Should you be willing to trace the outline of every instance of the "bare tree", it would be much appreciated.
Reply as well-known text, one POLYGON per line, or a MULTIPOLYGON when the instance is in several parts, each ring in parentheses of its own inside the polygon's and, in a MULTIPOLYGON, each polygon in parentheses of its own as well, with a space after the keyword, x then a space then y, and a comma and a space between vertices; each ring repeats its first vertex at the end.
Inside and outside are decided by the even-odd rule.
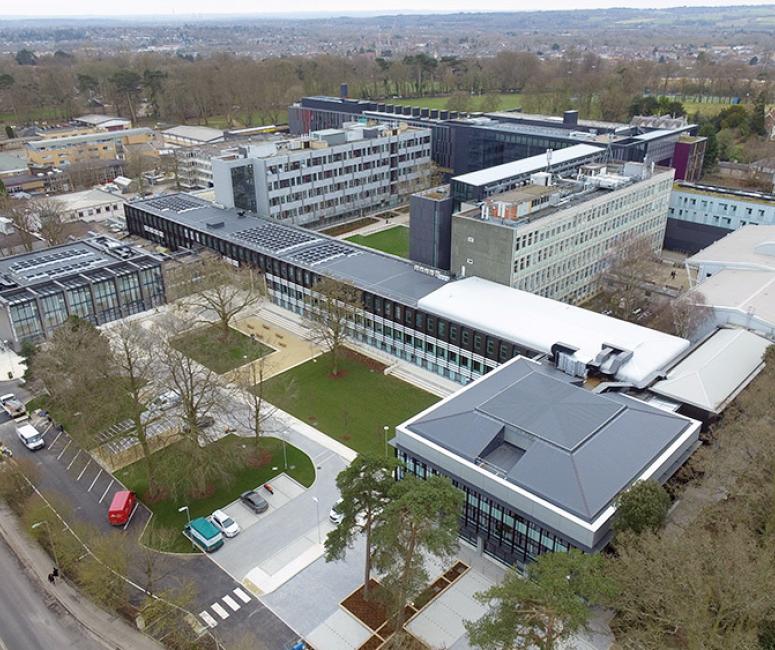
POLYGON ((15 200, 7 196, 0 196, 0 214, 10 219, 18 236, 24 251, 29 252, 33 250, 33 246, 37 238, 35 233, 36 227, 36 220, 27 203, 15 200))
POLYGON ((654 247, 650 237, 636 237, 622 241, 610 252, 605 261, 606 266, 601 275, 602 292, 607 299, 610 309, 614 315, 625 320, 632 319, 633 313, 646 308, 650 302, 645 284, 650 274, 655 257, 654 247))
POLYGON ((63 216, 64 206, 60 200, 47 197, 34 200, 31 205, 31 209, 37 219, 38 231, 45 241, 51 246, 55 246, 64 242, 66 229, 63 216))
POLYGON ((312 294, 308 300, 305 311, 305 320, 314 340, 325 346, 331 354, 332 370, 331 374, 335 376, 339 374, 339 363, 342 348, 349 338, 351 326, 350 324, 361 305, 361 292, 354 287, 331 278, 320 278, 313 287, 312 294))
POLYGON ((236 267, 222 259, 208 256, 199 263, 182 264, 169 272, 169 280, 168 284, 173 300, 185 297, 187 304, 197 308, 203 312, 198 318, 198 322, 210 322, 206 312, 215 312, 224 339, 228 336, 232 320, 242 313, 259 305, 265 294, 264 277, 248 267, 236 267))
POLYGON ((254 452, 257 459, 260 451, 261 439, 265 434, 266 424, 277 409, 266 401, 265 394, 265 363, 263 358, 251 363, 241 376, 240 392, 246 407, 245 418, 247 427, 252 432, 254 440, 254 452))
POLYGON ((666 301, 655 310, 656 316, 649 324, 652 328, 684 338, 693 339, 698 335, 702 335, 713 316, 712 309, 707 306, 704 296, 698 291, 690 291, 672 300, 666 301))

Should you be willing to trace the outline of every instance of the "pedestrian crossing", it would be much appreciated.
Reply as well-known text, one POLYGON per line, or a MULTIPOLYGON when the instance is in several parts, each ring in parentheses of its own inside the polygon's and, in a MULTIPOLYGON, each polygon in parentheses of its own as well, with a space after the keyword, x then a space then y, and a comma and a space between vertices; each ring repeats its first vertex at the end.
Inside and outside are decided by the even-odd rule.
POLYGON ((242 589, 237 587, 231 593, 224 596, 218 601, 212 603, 208 609, 200 612, 199 616, 209 628, 214 628, 222 621, 228 619, 230 615, 229 610, 233 613, 238 611, 244 605, 251 601, 251 597, 242 589), (214 616, 211 611, 216 615, 214 616))

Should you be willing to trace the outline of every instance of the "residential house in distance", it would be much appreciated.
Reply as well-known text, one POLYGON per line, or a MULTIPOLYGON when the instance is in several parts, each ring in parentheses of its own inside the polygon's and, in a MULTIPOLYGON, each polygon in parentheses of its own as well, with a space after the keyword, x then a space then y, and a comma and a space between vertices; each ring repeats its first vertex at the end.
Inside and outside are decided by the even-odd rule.
POLYGON ((628 163, 617 167, 593 163, 579 167, 579 174, 564 178, 545 173, 534 174, 532 183, 511 191, 489 197, 478 205, 463 208, 452 217, 451 272, 459 277, 476 276, 563 302, 580 303, 599 291, 600 276, 611 255, 622 242, 646 237, 655 251, 660 249, 664 236, 669 198, 673 180, 673 169, 652 169, 640 163, 628 163))
POLYGON ((379 125, 368 127, 353 124, 341 129, 331 129, 311 133, 305 137, 247 146, 243 156, 234 160, 213 159, 212 166, 216 200, 222 205, 252 212, 279 222, 310 226, 339 221, 379 209, 395 206, 430 183, 430 130, 400 126, 379 125))
POLYGON ((696 270, 697 285, 693 289, 703 297, 704 304, 712 309, 717 324, 744 328, 775 341, 775 225, 745 225, 725 236, 686 260, 687 269, 696 270))
POLYGON ((76 315, 98 325, 158 306, 165 302, 165 289, 162 277, 162 259, 137 247, 129 246, 109 237, 101 236, 0 259, 0 336, 6 344, 18 351, 23 341, 38 342, 46 338, 71 315, 76 315))
POLYGON ((775 225, 775 195, 762 192, 691 183, 679 181, 675 183, 670 198, 668 217, 664 244, 665 248, 691 253, 697 253, 735 230, 750 224, 759 225, 775 225))

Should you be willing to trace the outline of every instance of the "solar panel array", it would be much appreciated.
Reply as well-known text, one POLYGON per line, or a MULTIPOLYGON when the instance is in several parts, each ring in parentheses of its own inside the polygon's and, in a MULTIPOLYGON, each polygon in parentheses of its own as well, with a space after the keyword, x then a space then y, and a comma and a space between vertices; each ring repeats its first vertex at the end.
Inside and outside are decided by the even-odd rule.
POLYGON ((268 223, 234 233, 233 237, 270 251, 278 253, 319 240, 316 236, 303 231, 285 227, 274 223, 268 223))
POLYGON ((288 257, 289 259, 303 264, 314 265, 332 259, 336 257, 354 255, 361 253, 352 247, 338 242, 327 241, 300 251, 288 257))
POLYGON ((42 255, 25 258, 18 261, 9 266, 9 271, 30 283, 41 279, 53 278, 79 271, 89 268, 101 260, 99 256, 89 249, 80 247, 74 249, 70 248, 42 255))
POLYGON ((147 201, 145 204, 154 209, 162 211, 169 210, 177 213, 196 208, 200 208, 204 205, 201 202, 181 194, 173 194, 175 195, 161 196, 147 201))

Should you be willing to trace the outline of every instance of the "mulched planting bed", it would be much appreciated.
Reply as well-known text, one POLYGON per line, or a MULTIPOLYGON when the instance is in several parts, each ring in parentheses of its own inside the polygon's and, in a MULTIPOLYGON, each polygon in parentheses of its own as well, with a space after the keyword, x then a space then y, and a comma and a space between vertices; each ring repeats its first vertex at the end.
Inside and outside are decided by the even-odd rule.
POLYGON ((363 599, 363 586, 348 597, 341 603, 343 607, 366 625, 366 626, 375 631, 381 628, 387 619, 387 609, 383 603, 379 599, 380 584, 372 578, 369 583, 369 601, 363 599))
POLYGON ((469 567, 464 563, 459 561, 457 563, 446 572, 445 571, 444 577, 451 582, 453 582, 463 574, 469 567))
POLYGON ((369 225, 376 223, 379 219, 371 217, 367 217, 354 221, 334 226, 321 230, 321 233, 334 237, 345 234, 369 225))

